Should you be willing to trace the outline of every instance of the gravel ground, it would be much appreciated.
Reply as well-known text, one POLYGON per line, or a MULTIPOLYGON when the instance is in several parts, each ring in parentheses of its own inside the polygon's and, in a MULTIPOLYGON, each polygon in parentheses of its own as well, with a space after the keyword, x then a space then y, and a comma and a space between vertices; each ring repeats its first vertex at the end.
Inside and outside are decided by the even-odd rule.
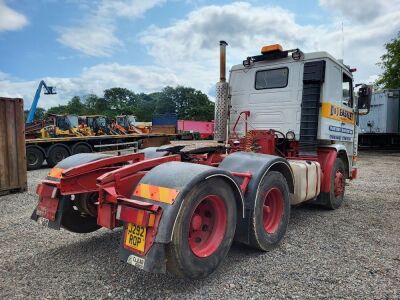
POLYGON ((29 192, 0 197, 0 254, 0 298, 159 298, 365 298, 400 298, 400 154, 361 153, 359 164, 360 179, 351 183, 347 188, 345 204, 338 211, 328 211, 310 206, 303 206, 292 209, 291 221, 287 235, 280 247, 269 253, 259 252, 236 243, 218 270, 207 279, 194 281, 178 279, 168 275, 149 274, 119 261, 118 254, 119 230, 112 232, 103 229, 91 234, 78 235, 63 230, 55 231, 42 227, 28 219, 36 203, 35 188, 40 179, 44 177, 48 169, 29 172, 29 192))

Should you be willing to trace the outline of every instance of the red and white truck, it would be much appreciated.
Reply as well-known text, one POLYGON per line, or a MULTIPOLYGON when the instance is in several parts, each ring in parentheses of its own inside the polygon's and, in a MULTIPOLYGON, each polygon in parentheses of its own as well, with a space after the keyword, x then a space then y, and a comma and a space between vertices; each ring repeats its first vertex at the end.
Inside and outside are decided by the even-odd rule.
POLYGON ((78 154, 67 158, 54 167, 36 189, 40 198, 31 218, 55 229, 63 228, 73 232, 91 232, 103 227, 111 229, 122 226, 120 249, 120 258, 127 263, 150 272, 170 272, 183 277, 204 278, 216 269, 228 252, 233 240, 264 251, 277 247, 285 235, 289 222, 291 206, 306 202, 317 203, 330 209, 338 209, 344 200, 346 180, 356 179, 357 133, 357 119, 359 114, 366 114, 369 110, 371 89, 363 84, 355 95, 353 91, 353 80, 351 69, 325 52, 304 53, 298 49, 285 50, 279 45, 264 46, 260 55, 248 57, 240 64, 232 67, 228 83, 225 74, 226 42, 220 41, 220 81, 217 85, 214 142, 193 148, 177 145, 159 148, 146 148, 143 152, 120 156, 109 156, 93 153, 78 154))

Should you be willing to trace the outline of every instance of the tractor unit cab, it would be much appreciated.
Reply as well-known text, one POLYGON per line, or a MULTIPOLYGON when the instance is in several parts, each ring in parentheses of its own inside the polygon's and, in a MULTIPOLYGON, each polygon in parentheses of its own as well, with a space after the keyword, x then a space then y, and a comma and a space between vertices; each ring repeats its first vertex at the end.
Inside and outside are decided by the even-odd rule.
POLYGON ((215 141, 198 144, 169 145, 158 148, 150 147, 138 153, 116 156, 94 153, 83 153, 71 156, 58 163, 38 186, 39 200, 31 218, 54 229, 64 228, 72 232, 87 233, 103 227, 111 229, 123 226, 119 252, 121 260, 149 272, 170 272, 182 277, 204 278, 215 270, 227 254, 233 240, 263 251, 268 251, 278 247, 288 228, 291 206, 309 202, 331 209, 338 209, 343 204, 347 179, 356 179, 357 130, 356 125, 358 114, 369 112, 371 88, 362 84, 355 98, 351 69, 325 52, 304 53, 297 49, 284 51, 280 45, 263 46, 261 55, 249 57, 240 64, 232 67, 228 83, 225 74, 226 42, 220 41, 220 80, 216 87, 215 120, 215 141))
MULTIPOLYGON (((276 149, 289 157, 296 156, 318 160, 318 150, 322 147, 334 148, 345 156, 347 178, 352 178, 351 171, 356 159, 357 151, 357 113, 368 113, 370 104, 371 88, 363 84, 356 96, 353 91, 353 70, 326 52, 304 53, 298 49, 284 51, 280 45, 276 44, 263 47, 260 55, 248 57, 241 64, 233 66, 230 72, 229 84, 224 81, 225 74, 221 74, 221 80, 217 85, 215 139, 219 141, 233 141, 233 145, 241 145, 249 150, 267 153, 276 149), (265 138, 265 129, 269 131, 275 138, 265 138), (253 141, 258 135, 259 143, 253 141)), ((221 41, 221 60, 224 61, 226 43, 221 41)))

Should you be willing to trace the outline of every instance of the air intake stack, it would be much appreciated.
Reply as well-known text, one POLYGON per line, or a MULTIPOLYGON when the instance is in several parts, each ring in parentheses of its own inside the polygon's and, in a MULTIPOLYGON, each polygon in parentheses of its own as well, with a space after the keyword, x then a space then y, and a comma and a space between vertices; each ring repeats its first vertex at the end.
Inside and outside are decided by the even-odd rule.
POLYGON ((227 140, 227 129, 229 114, 229 85, 226 81, 226 47, 228 44, 224 41, 220 41, 220 81, 216 85, 215 115, 214 140, 221 142, 227 140))

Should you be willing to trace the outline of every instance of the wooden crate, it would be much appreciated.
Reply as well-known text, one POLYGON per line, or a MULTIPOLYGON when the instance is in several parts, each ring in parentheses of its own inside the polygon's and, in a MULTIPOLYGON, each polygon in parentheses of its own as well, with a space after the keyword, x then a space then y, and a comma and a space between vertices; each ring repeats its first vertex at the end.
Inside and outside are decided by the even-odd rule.
POLYGON ((25 138, 24 129, 25 131, 23 104, 23 100, 19 98, 4 98, 0 97, 0 195, 9 193, 10 192, 19 192, 26 191, 27 187, 26 153, 25 146, 25 138))

